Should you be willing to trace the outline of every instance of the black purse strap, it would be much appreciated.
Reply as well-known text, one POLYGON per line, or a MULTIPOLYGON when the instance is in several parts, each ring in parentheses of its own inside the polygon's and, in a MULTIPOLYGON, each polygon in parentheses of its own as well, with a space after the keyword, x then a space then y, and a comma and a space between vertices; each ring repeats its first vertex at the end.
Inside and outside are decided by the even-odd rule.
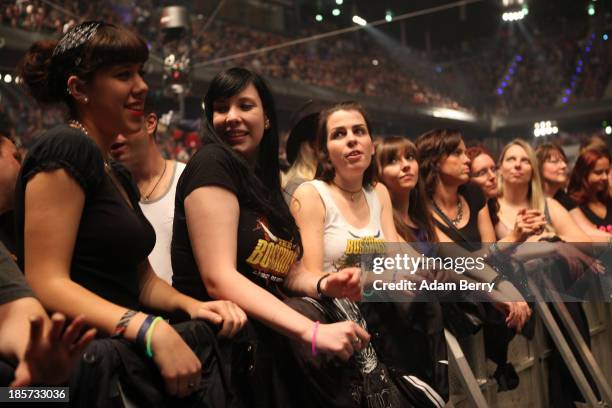
MULTIPOLYGON (((447 225, 448 229, 449 228, 461 238, 464 242, 469 243, 468 239, 465 236, 453 223, 441 210, 434 201, 433 203, 432 201, 434 211, 438 214, 447 225)), ((437 222, 441 225, 443 225, 444 224, 437 222)))

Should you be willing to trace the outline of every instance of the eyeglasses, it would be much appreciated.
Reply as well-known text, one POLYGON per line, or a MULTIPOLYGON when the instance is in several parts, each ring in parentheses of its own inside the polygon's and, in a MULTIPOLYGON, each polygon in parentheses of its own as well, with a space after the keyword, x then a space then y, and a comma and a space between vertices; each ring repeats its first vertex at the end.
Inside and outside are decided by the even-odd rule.
POLYGON ((493 175, 496 175, 498 168, 498 166, 493 166, 486 168, 482 169, 477 172, 473 173, 470 174, 470 177, 475 178, 479 178, 488 175, 490 171, 493 175))

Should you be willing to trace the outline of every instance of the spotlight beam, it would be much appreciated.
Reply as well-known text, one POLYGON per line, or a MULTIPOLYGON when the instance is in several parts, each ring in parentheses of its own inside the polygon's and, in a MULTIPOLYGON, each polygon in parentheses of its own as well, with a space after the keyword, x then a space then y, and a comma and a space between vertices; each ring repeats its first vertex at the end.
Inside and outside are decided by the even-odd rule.
POLYGON ((202 30, 202 32, 206 32, 207 29, 211 24, 214 20, 216 16, 223 6, 226 0, 221 0, 215 9, 206 22, 202 30))
POLYGON ((82 21, 82 18, 78 16, 79 15, 73 13, 69 10, 54 3, 48 0, 41 0, 41 2, 45 3, 51 7, 56 9, 64 14, 65 14, 71 17, 75 18, 76 21, 82 21))
MULTIPOLYGON (((369 27, 373 27, 391 23, 384 18, 382 19, 367 23, 364 27, 358 25, 345 28, 298 39, 249 51, 238 53, 223 57, 198 63, 193 65, 194 69, 240 58, 253 55, 260 54, 275 50, 289 47, 339 35, 360 30, 369 27)), ((394 16, 392 22, 435 13, 441 11, 464 6, 481 2, 485 0, 462 0, 443 5, 394 16)))

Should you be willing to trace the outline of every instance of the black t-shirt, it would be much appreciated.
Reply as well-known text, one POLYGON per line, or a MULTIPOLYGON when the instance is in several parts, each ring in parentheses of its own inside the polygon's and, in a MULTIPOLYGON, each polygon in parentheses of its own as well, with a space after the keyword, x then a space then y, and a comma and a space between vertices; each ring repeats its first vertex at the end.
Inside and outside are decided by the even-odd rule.
POLYGON ((572 210, 576 207, 576 203, 568 196, 566 192, 561 189, 552 197, 557 201, 568 211, 572 210))
POLYGON ((485 197, 480 187, 468 183, 459 188, 459 194, 463 196, 466 201, 470 211, 470 217, 468 223, 458 230, 461 234, 457 233, 454 228, 449 227, 446 223, 442 223, 434 218, 436 225, 450 238, 456 243, 470 251, 475 250, 468 244, 480 244, 481 238, 478 226, 478 213, 485 205, 485 197))
POLYGON ((0 242, 0 306, 18 299, 25 297, 32 297, 34 296, 31 290, 26 283, 23 275, 13 260, 11 255, 4 245, 0 242))
POLYGON ((608 204, 606 206, 606 214, 604 218, 598 216, 585 204, 584 204, 579 206, 579 207, 589 221, 593 223, 597 228, 601 227, 605 227, 612 226, 612 205, 608 204))
POLYGON ((111 162, 112 173, 127 193, 133 208, 128 205, 105 169, 102 155, 93 140, 83 134, 80 130, 64 125, 60 125, 47 132, 32 147, 25 159, 17 182, 15 215, 17 228, 17 256, 23 267, 25 189, 27 182, 39 172, 63 169, 79 184, 85 195, 85 202, 78 229, 73 254, 70 274, 72 280, 105 299, 119 305, 134 309, 139 308, 139 289, 137 268, 140 263, 146 260, 155 243, 155 232, 141 211, 139 205, 139 193, 128 171, 118 163, 111 162))
POLYGON ((261 215, 247 199, 239 179, 237 168, 238 164, 222 147, 211 144, 202 147, 188 163, 178 182, 176 193, 172 246, 173 286, 182 292, 197 299, 206 300, 211 299, 203 284, 193 253, 185 217, 184 200, 195 189, 206 186, 219 186, 231 192, 237 197, 240 208, 237 236, 237 270, 255 283, 265 288, 278 296, 282 296, 282 284, 291 267, 298 257, 298 252, 293 237, 283 235, 261 215))

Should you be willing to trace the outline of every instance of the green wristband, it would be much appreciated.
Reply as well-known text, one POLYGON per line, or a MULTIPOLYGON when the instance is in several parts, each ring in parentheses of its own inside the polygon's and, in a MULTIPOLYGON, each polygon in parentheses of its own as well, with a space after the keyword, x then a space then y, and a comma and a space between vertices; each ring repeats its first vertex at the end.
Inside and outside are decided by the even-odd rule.
POLYGON ((153 358, 153 354, 151 349, 151 345, 152 333, 156 325, 159 321, 163 320, 163 318, 158 316, 154 319, 149 328, 146 334, 146 354, 151 358, 153 358))

